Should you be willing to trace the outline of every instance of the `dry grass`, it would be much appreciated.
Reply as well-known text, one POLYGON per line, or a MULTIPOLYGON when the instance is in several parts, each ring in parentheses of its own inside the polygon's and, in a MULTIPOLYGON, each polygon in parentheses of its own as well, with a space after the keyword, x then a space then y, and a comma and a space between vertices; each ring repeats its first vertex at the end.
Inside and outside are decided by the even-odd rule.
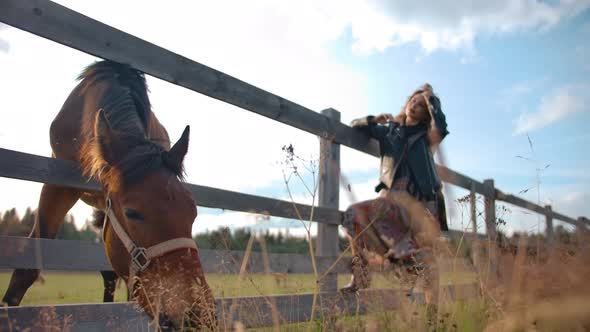
MULTIPOLYGON (((511 250, 498 251, 498 275, 489 275, 484 266, 479 273, 480 294, 473 299, 455 302, 444 296, 440 296, 438 316, 434 325, 429 325, 427 319, 427 307, 405 299, 398 310, 382 311, 377 304, 368 315, 348 316, 339 316, 329 319, 320 317, 312 323, 286 324, 259 330, 299 331, 303 330, 324 331, 330 330, 347 331, 582 331, 590 331, 590 284, 587 280, 590 275, 590 248, 588 235, 578 234, 575 242, 568 244, 558 243, 551 249, 544 247, 537 250, 531 250, 525 237, 511 250)), ((208 274, 207 279, 216 297, 226 297, 280 294, 309 293, 315 290, 314 275, 277 275, 271 273, 251 275, 238 286, 239 275, 208 274)), ((25 297, 23 305, 68 303, 99 302, 102 290, 99 273, 48 273, 44 274, 44 283, 37 282, 25 297)), ((443 274, 441 284, 473 282, 475 274, 454 272, 443 274)), ((390 287, 396 284, 384 274, 375 274, 373 287, 377 288, 390 287)), ((9 273, 0 273, 0 289, 7 285, 9 273)), ((120 287, 115 297, 119 301, 123 300, 124 287, 120 287)), ((342 275, 338 277, 340 286, 347 282, 348 276, 342 275)))

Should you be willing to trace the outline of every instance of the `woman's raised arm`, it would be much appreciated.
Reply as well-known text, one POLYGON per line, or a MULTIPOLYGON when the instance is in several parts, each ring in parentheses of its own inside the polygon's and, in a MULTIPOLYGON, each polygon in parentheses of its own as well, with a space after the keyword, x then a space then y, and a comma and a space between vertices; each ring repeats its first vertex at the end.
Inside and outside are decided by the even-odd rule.
POLYGON ((388 127, 384 125, 390 122, 395 118, 390 114, 384 113, 377 116, 368 115, 369 116, 356 119, 351 122, 351 127, 359 129, 367 134, 373 138, 379 140, 383 139, 387 133, 388 127))
POLYGON ((437 96, 433 95, 432 88, 426 90, 423 94, 431 117, 431 122, 429 126, 428 134, 428 138, 430 146, 434 147, 440 143, 446 136, 450 132, 447 130, 446 115, 442 112, 440 100, 437 96))

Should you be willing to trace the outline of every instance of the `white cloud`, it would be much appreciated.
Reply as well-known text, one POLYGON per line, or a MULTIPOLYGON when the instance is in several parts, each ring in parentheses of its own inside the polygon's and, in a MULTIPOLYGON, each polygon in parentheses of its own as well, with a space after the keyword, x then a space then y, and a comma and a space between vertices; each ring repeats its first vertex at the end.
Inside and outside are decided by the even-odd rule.
POLYGON ((541 98, 540 104, 536 112, 524 112, 519 115, 515 122, 514 134, 517 135, 540 129, 546 127, 567 117, 575 113, 590 110, 587 106, 589 87, 585 85, 572 85, 555 89, 552 93, 541 98))
POLYGON ((355 42, 352 49, 361 54, 370 54, 375 51, 382 51, 389 47, 410 42, 418 42, 427 53, 440 49, 452 50, 463 49, 473 54, 474 41, 478 35, 489 35, 532 30, 547 30, 565 19, 581 13, 590 6, 590 0, 566 0, 551 4, 542 1, 520 0, 480 1, 476 2, 464 0, 460 1, 434 1, 424 2, 372 0, 368 1, 358 1, 340 2, 336 5, 347 8, 338 11, 342 14, 348 14, 344 20, 350 25, 355 42))
POLYGON ((542 78, 518 82, 507 88, 500 91, 499 93, 498 104, 507 112, 513 112, 517 110, 525 110, 525 104, 524 99, 533 92, 544 87, 549 81, 549 77, 544 77, 542 78))
MULTIPOLYGON (((152 7, 142 5, 141 19, 159 22, 148 27, 134 27, 134 20, 113 16, 108 3, 100 8, 90 5, 68 0, 62 0, 66 5, 137 35, 174 50, 186 49, 185 40, 169 37, 186 30, 195 44, 223 46, 214 48, 226 50, 231 49, 246 57, 262 43, 287 41, 287 48, 304 48, 307 53, 318 55, 324 51, 326 43, 337 39, 350 30, 353 40, 352 51, 357 54, 368 54, 406 43, 417 42, 428 53, 441 49, 467 51, 461 61, 470 62, 477 58, 473 43, 478 36, 500 34, 522 31, 546 31, 565 19, 578 15, 590 7, 590 0, 562 0, 550 3, 531 0, 468 1, 470 0, 415 2, 379 0, 352 0, 348 1, 326 0, 281 1, 259 0, 250 1, 246 4, 238 1, 225 0, 200 4, 186 4, 152 7)), ((215 67, 226 64, 223 56, 199 59, 215 67)), ((121 12, 137 11, 137 4, 130 0, 125 4, 117 4, 121 12)), ((287 55, 278 50, 266 50, 266 54, 287 55)), ((195 54, 208 53, 212 50, 195 50, 195 54)))
MULTIPOLYGON (((0 52, 4 52, 6 53, 9 51, 10 47, 9 43, 5 39, 0 37, 0 52)), ((9 28, 9 26, 2 23, 0 23, 0 31, 5 30, 9 28)))
POLYGON ((586 196, 588 196, 588 193, 581 192, 577 191, 573 191, 565 195, 562 199, 562 201, 571 204, 580 203, 583 201, 587 201, 586 196))
POLYGON ((9 50, 9 46, 8 42, 0 38, 0 52, 5 52, 6 54, 9 50))

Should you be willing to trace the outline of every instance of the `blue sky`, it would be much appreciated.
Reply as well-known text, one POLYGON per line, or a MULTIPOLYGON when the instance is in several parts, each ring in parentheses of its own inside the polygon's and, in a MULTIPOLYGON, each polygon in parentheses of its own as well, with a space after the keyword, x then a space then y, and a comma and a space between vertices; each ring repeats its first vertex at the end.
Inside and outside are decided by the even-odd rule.
MULTIPOLYGON (((494 178, 498 188, 513 194, 535 186, 521 197, 537 202, 535 164, 516 156, 534 157, 540 167, 551 165, 541 173, 540 202, 553 204, 555 210, 573 216, 590 216, 590 168, 588 123, 590 112, 590 1, 584 0, 546 2, 522 0, 488 2, 442 1, 419 4, 379 0, 357 1, 286 1, 256 0, 245 4, 235 1, 187 3, 174 1, 166 4, 105 1, 97 3, 62 0, 63 5, 315 110, 332 107, 341 111, 343 123, 368 114, 397 113, 412 90, 428 81, 441 98, 451 134, 444 140, 443 149, 449 167, 477 179, 494 178), (531 137, 535 152, 532 156, 526 134, 531 137), (129 15, 140 9, 139 15, 129 15)), ((148 78, 154 110, 175 140, 186 124, 192 125, 191 144, 187 160, 188 180, 194 183, 288 200, 282 176, 282 145, 292 143, 303 157, 317 157, 318 141, 313 136, 156 79, 148 78)), ((77 73, 95 58, 3 25, 0 29, 0 91, 4 92, 0 104, 0 147, 49 156, 48 126, 74 85, 77 73)), ((275 230, 289 228, 291 233, 301 234, 300 224, 275 218, 265 220, 246 214, 200 208, 194 232, 225 226, 253 226, 275 230)), ((372 198, 378 170, 378 160, 343 147, 341 164, 358 200, 372 198)), ((15 206, 21 210, 36 205, 40 185, 20 181, 0 179, 0 186, 12 188, 11 194, 0 193, 0 211, 15 206)), ((513 209, 506 230, 537 230, 537 217, 513 209)), ((302 186, 290 183, 297 202, 312 203, 302 186)), ((80 224, 91 212, 81 202, 72 211, 80 224)), ((466 223, 458 214, 451 217, 451 226, 458 229, 466 223)), ((351 203, 345 193, 341 192, 341 209, 351 203)), ((466 194, 454 188, 449 200, 466 194)))

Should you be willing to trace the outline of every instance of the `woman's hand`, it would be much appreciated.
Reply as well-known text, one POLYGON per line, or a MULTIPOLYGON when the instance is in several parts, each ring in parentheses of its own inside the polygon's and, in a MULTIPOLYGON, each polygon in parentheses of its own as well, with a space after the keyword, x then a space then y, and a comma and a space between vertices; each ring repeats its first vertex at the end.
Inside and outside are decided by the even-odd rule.
POLYGON ((379 124, 386 124, 390 122, 393 122, 394 118, 394 116, 390 114, 386 113, 384 113, 377 116, 375 116, 374 121, 375 122, 379 124))

